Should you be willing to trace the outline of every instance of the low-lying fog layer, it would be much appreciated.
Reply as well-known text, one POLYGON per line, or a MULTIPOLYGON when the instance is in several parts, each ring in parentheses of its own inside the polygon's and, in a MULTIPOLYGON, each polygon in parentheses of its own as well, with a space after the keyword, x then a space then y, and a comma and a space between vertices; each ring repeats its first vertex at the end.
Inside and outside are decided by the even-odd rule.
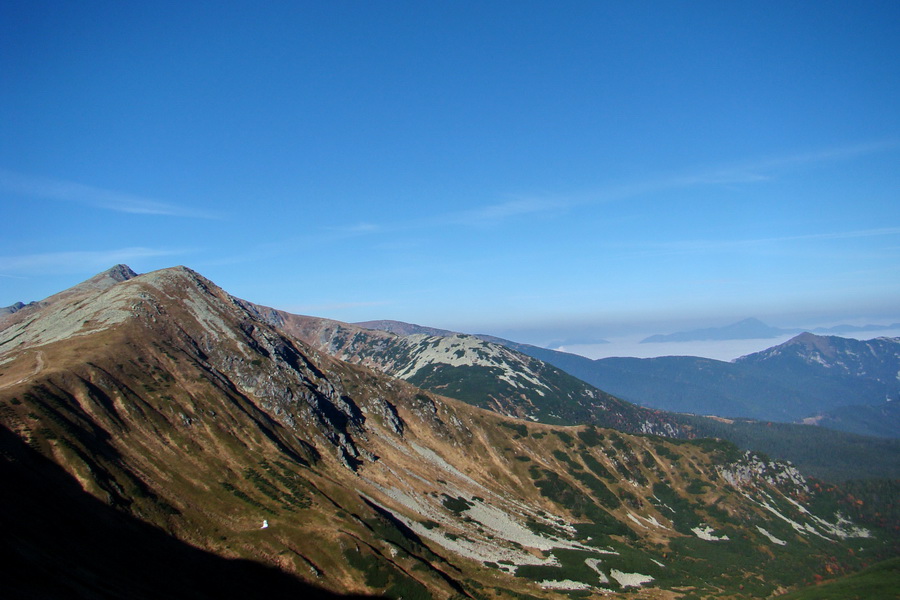
MULTIPOLYGON (((555 349, 562 351, 580 355, 593 359, 612 357, 627 357, 648 358, 662 356, 696 356, 728 361, 752 353, 761 351, 780 344, 792 338, 796 334, 790 334, 772 338, 732 340, 719 341, 715 340, 680 342, 640 343, 646 335, 641 334, 627 337, 609 338, 609 344, 578 344, 563 346, 555 349)), ((839 334, 839 337, 866 340, 878 337, 900 337, 900 329, 887 330, 839 334)))

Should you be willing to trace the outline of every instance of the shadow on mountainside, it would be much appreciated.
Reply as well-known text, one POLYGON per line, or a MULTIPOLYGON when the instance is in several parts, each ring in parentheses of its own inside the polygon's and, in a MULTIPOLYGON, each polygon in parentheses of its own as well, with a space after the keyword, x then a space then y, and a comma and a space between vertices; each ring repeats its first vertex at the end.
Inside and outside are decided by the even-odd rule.
POLYGON ((60 467, 29 447, 17 436, 4 427, 0 427, 0 553, 4 574, 0 581, 0 597, 7 599, 43 599, 58 598, 103 599, 123 598, 145 600, 168 598, 216 599, 235 598, 283 598, 327 599, 349 598, 321 590, 277 569, 247 560, 230 560, 183 543, 156 527, 108 506, 82 490, 76 481, 60 467))

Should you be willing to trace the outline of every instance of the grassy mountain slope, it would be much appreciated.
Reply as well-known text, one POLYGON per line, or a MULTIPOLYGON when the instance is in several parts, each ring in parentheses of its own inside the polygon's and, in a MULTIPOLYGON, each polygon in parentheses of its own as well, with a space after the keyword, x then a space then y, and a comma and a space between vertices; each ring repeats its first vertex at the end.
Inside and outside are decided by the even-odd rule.
POLYGON ((752 449, 782 460, 788 460, 799 467, 805 474, 830 481, 843 481, 865 478, 900 479, 900 440, 869 437, 812 426, 772 422, 763 422, 741 419, 727 419, 681 415, 680 420, 682 425, 696 436, 726 439, 743 449, 752 449))
MULTIPOLYGON (((32 533, 29 523, 53 506, 49 498, 68 498, 67 506, 86 511, 85 528, 97 523, 98 542, 61 575, 47 574, 46 589, 70 597, 114 597, 133 580, 137 596, 168 593, 185 579, 165 580, 171 569, 192 562, 193 589, 230 589, 229 579, 213 582, 225 558, 236 562, 237 575, 247 573, 246 585, 235 582, 235 594, 258 582, 263 590, 299 590, 304 582, 325 591, 409 598, 552 598, 626 591, 634 598, 753 598, 812 582, 830 571, 846 573, 893 551, 894 535, 885 525, 850 521, 839 497, 808 482, 793 468, 744 454, 725 443, 676 441, 586 426, 567 428, 516 420, 430 393, 359 366, 344 363, 312 348, 190 270, 178 268, 148 274, 44 308, 31 319, 0 331, 0 464, 16 485, 0 494, 0 512, 15 535, 2 541, 2 555, 24 571, 41 572, 43 560, 60 561, 77 552, 79 532, 62 512, 54 525, 32 533), (109 555, 123 557, 107 585, 102 561, 109 555), (149 539, 148 553, 136 558, 128 544, 149 539)), ((22 580, 3 579, 0 585, 4 597, 21 592, 22 580)))
POLYGON ((767 350, 749 355, 732 362, 685 356, 649 358, 607 358, 594 360, 579 356, 494 338, 487 338, 554 365, 579 378, 624 399, 663 410, 786 422, 793 422, 844 406, 859 404, 879 404, 900 394, 897 374, 900 369, 900 340, 885 338, 863 341, 807 333, 767 350))
MULTIPOLYGON (((756 450, 778 459, 791 461, 807 473, 827 480, 838 481, 859 478, 900 478, 900 440, 875 438, 803 425, 675 414, 669 414, 668 419, 677 426, 669 431, 681 437, 715 437, 729 440, 745 450, 756 450)), ((668 357, 657 359, 604 359, 596 362, 583 357, 530 346, 488 336, 477 336, 485 341, 504 346, 543 361, 553 361, 560 369, 575 373, 617 373, 612 382, 625 380, 631 389, 640 388, 643 394, 652 395, 656 389, 664 385, 670 395, 685 399, 684 403, 691 404, 695 387, 692 383, 697 377, 704 378, 709 398, 728 398, 736 394, 729 386, 755 378, 761 389, 771 389, 775 386, 764 379, 749 376, 739 380, 725 374, 713 388, 709 382, 716 379, 706 374, 732 368, 730 363, 693 357, 668 357)), ((382 337, 385 333, 377 331, 332 336, 331 331, 344 331, 344 324, 303 317, 305 323, 325 323, 324 329, 311 337, 324 351, 339 352, 349 338, 355 356, 367 356, 369 346, 380 347, 382 339, 402 343, 395 337, 382 337), (340 340, 336 346, 328 342, 334 338, 340 340)), ((594 422, 592 413, 570 411, 566 413, 570 424, 594 422)), ((443 392, 471 401, 469 397, 452 388, 443 392)), ((389 321, 390 328, 408 329, 389 321)), ((400 370, 406 363, 400 360, 394 368, 400 370)), ((300 335, 311 336, 310 331, 304 331, 300 335)), ((473 377, 466 384, 479 381, 473 377)), ((786 393, 776 388, 772 393, 786 393)))
POLYGON ((900 557, 874 565, 862 572, 857 573, 778 597, 781 600, 895 600, 900 599, 900 557))
POLYGON ((674 419, 662 412, 637 406, 605 393, 551 365, 504 346, 469 335, 449 333, 445 335, 415 334, 403 336, 325 319, 294 315, 262 307, 256 307, 275 324, 318 349, 342 360, 373 368, 388 375, 408 381, 422 388, 509 416, 553 424, 591 423, 627 431, 671 436, 679 434, 674 419))
MULTIPOLYGON (((4 573, 0 586, 0 593, 8 600, 71 598, 127 598, 153 600, 164 597, 208 599, 270 597, 332 598, 337 596, 305 583, 277 568, 253 561, 229 559, 182 542, 161 529, 85 492, 71 475, 4 427, 0 427, 0 507, 0 525, 3 531, 0 553, 4 573)), ((40 443, 34 437, 31 446, 36 446, 40 443)))
POLYGON ((893 400, 889 402, 884 402, 879 405, 863 405, 845 406, 833 409, 805 419, 803 423, 831 429, 866 435, 876 435, 882 437, 898 437, 900 430, 900 401, 893 400))

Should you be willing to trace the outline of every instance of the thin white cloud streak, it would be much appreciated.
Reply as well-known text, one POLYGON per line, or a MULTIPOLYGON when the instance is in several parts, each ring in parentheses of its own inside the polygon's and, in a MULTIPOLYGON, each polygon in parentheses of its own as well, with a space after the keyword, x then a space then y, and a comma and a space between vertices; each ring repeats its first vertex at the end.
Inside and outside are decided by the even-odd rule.
POLYGON ((159 249, 140 247, 130 247, 118 249, 97 251, 78 251, 54 252, 15 256, 0 256, 0 271, 4 271, 4 276, 13 277, 7 273, 24 273, 30 275, 41 273, 68 273, 81 272, 87 269, 94 270, 101 270, 116 264, 151 258, 184 254, 186 250, 159 249))
MULTIPOLYGON (((379 235, 388 236, 411 231, 422 231, 449 226, 478 227, 497 225, 518 216, 560 214, 581 207, 621 201, 671 190, 694 187, 754 184, 773 180, 779 170, 852 159, 856 157, 895 150, 900 146, 898 140, 883 140, 758 159, 738 163, 695 169, 687 172, 616 185, 580 194, 562 195, 522 196, 465 210, 382 224, 366 221, 320 228, 320 233, 266 244, 259 249, 262 254, 273 256, 296 251, 297 247, 338 242, 349 238, 379 235)), ((698 241, 692 251, 699 251, 704 244, 708 250, 720 249, 730 245, 734 248, 778 240, 698 241)), ((682 242, 681 252, 690 251, 688 242, 682 242)), ((849 236, 845 233, 821 235, 849 236)), ((670 246, 667 250, 675 253, 676 247, 670 246)))
POLYGON ((900 145, 897 140, 882 140, 787 155, 777 156, 723 165, 696 168, 684 173, 657 177, 612 187, 581 195, 572 199, 567 205, 588 205, 623 200, 653 193, 690 187, 750 184, 772 181, 776 178, 779 171, 846 160, 866 155, 896 150, 900 145))
POLYGON ((126 193, 99 188, 74 182, 29 176, 0 168, 0 188, 8 192, 24 195, 33 198, 66 202, 73 202, 101 209, 130 214, 207 219, 220 219, 219 215, 210 212, 158 201, 126 193))
POLYGON ((677 174, 661 175, 644 180, 615 185, 579 194, 522 195, 508 201, 493 203, 457 212, 441 214, 404 223, 395 223, 390 226, 380 226, 366 223, 364 228, 344 228, 357 234, 390 233, 405 230, 453 225, 480 226, 496 224, 518 216, 566 212, 575 208, 625 200, 667 191, 692 187, 754 184, 775 180, 781 171, 853 159, 857 157, 896 150, 900 145, 899 140, 881 140, 779 156, 773 156, 729 164, 697 168, 677 174))
POLYGON ((361 222, 353 224, 336 226, 325 227, 324 229, 338 236, 345 237, 343 236, 349 237, 381 232, 384 228, 379 225, 367 222, 361 222))
POLYGON ((560 199, 538 198, 522 198, 494 204, 444 217, 449 221, 464 224, 480 224, 499 221, 518 216, 564 209, 569 206, 570 202, 560 199))
POLYGON ((812 151, 757 159, 709 168, 694 169, 694 172, 662 180, 657 184, 664 187, 683 187, 697 185, 710 185, 752 183, 772 180, 775 176, 774 173, 785 169, 843 161, 862 156, 895 150, 900 146, 898 140, 880 140, 875 141, 821 149, 812 151))
POLYGON ((624 248, 636 248, 638 252, 657 255, 690 253, 723 252, 795 242, 865 238, 900 235, 900 227, 872 229, 776 237, 735 240, 681 240, 670 242, 650 242, 632 245, 618 245, 624 248))

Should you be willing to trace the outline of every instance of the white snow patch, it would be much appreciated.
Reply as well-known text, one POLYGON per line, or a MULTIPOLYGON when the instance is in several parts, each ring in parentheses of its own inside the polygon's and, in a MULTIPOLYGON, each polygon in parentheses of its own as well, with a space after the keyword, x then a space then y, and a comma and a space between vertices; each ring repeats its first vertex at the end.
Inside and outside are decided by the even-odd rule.
POLYGON ((657 521, 655 517, 651 516, 647 517, 640 515, 635 515, 629 512, 627 514, 628 518, 640 526, 644 528, 648 528, 648 524, 654 527, 668 530, 669 528, 662 524, 657 521))
POLYGON ((574 590, 586 590, 591 589, 591 585, 582 582, 578 582, 570 580, 545 580, 538 583, 543 589, 574 590))
POLYGON ((419 536, 430 540, 449 550, 462 556, 482 562, 494 562, 507 561, 519 566, 530 565, 560 566, 557 560, 552 557, 545 559, 539 558, 523 550, 508 548, 501 546, 495 542, 468 539, 462 536, 451 539, 436 529, 428 529, 418 522, 407 518, 395 512, 394 516, 402 521, 419 536))
POLYGON ((627 517, 632 521, 638 525, 643 528, 649 528, 645 524, 640 521, 636 516, 631 513, 627 513, 627 517))
POLYGON ((589 558, 585 560, 585 564, 591 569, 596 572, 598 576, 599 582, 604 584, 609 582, 609 580, 605 573, 601 570, 599 566, 603 562, 599 559, 593 558, 589 558))
POLYGON ((703 524, 702 526, 692 528, 692 532, 699 538, 708 541, 727 541, 730 539, 727 535, 719 536, 714 535, 714 530, 707 525, 703 524))
POLYGON ((563 540, 547 538, 536 534, 520 523, 516 521, 506 512, 493 506, 478 502, 475 502, 473 506, 464 511, 464 515, 480 523, 486 528, 504 539, 524 546, 546 551, 556 547, 567 548, 581 548, 580 544, 575 544, 563 540))
MULTIPOLYGON (((783 514, 774 507, 764 500, 757 500, 745 493, 744 495, 750 500, 758 504, 773 514, 786 522, 799 533, 803 534, 808 532, 824 539, 830 539, 820 533, 808 524, 801 524, 791 519, 783 514)), ((763 492, 771 501, 772 499, 763 492)))
POLYGON ((802 505, 798 502, 789 497, 785 497, 786 500, 793 505, 802 513, 806 514, 810 514, 807 508, 802 505))
POLYGON ((763 535, 769 539, 774 544, 783 546, 787 544, 787 542, 778 538, 771 534, 765 529, 757 525, 757 530, 763 535))
POLYGON ((837 517, 838 519, 837 523, 830 523, 812 514, 813 519, 828 533, 841 539, 854 538, 867 538, 871 537, 871 532, 864 528, 857 526, 838 513, 837 517))
POLYGON ((639 587, 645 583, 649 583, 655 579, 651 576, 645 575, 638 573, 626 573, 613 568, 609 574, 611 578, 615 580, 621 587, 639 587))

